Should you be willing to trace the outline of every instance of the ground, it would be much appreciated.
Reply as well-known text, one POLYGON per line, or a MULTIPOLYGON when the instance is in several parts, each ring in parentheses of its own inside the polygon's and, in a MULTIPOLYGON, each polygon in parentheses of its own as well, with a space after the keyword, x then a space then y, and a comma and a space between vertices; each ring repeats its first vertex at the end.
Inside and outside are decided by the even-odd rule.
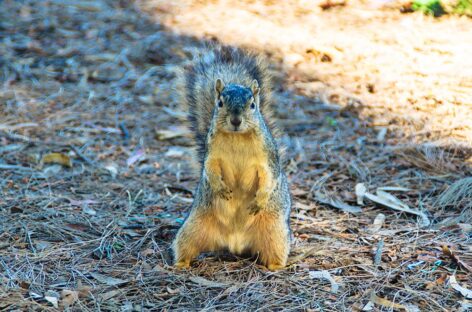
POLYGON ((0 5, 0 310, 11 310, 232 310, 389 311, 466 311, 471 308, 472 232, 472 58, 472 18, 453 16, 434 17, 400 13, 402 4, 396 2, 240 1, 105 1, 4 1, 0 5), (202 255, 187 272, 173 269, 169 245, 187 213, 198 178, 192 166, 192 142, 183 123, 185 116, 172 91, 176 68, 188 60, 197 48, 214 41, 252 49, 268 57, 274 82, 274 108, 281 132, 280 144, 286 147, 286 166, 294 202, 291 217, 293 240, 289 267, 279 272, 270 272, 250 259, 240 259, 224 253, 202 255))

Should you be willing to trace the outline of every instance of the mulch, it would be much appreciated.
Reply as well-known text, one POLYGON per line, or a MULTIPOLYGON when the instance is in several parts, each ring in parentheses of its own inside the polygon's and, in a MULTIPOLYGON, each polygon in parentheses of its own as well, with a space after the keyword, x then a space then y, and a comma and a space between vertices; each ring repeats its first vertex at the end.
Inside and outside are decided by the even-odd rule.
POLYGON ((225 310, 390 311, 466 311, 471 308, 472 228, 472 150, 464 147, 406 143, 402 133, 369 127, 356 110, 356 106, 324 101, 298 93, 284 84, 286 72, 275 59, 272 65, 275 77, 275 110, 283 134, 279 140, 286 148, 286 166, 294 201, 291 222, 294 237, 289 267, 279 272, 269 272, 253 259, 243 259, 224 253, 201 255, 187 272, 174 270, 169 246, 188 210, 198 178, 192 165, 192 142, 183 123, 186 114, 180 110, 172 90, 176 66, 186 61, 205 40, 177 34, 154 21, 126 1, 2 1, 0 10, 0 310, 140 311, 145 310, 225 310))

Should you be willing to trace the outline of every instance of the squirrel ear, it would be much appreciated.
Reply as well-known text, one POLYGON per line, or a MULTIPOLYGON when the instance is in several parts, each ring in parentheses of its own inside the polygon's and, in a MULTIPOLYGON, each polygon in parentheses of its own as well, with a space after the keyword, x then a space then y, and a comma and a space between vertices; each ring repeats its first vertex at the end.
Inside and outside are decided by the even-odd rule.
POLYGON ((222 79, 218 78, 215 83, 215 90, 217 93, 218 98, 221 94, 225 86, 224 81, 223 83, 222 79))
POLYGON ((258 95, 260 90, 258 82, 256 79, 254 79, 251 84, 251 88, 250 86, 252 92, 254 96, 258 95))

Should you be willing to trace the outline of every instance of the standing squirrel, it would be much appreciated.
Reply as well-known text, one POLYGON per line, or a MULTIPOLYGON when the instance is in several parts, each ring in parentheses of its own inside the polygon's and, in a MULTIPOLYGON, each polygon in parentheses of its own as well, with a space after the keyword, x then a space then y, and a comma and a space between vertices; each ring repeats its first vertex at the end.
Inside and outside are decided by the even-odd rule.
POLYGON ((226 47, 215 47, 207 50, 180 71, 177 88, 178 93, 189 114, 189 119, 197 145, 201 175, 189 215, 177 234, 173 246, 176 267, 183 268, 189 267, 191 260, 202 252, 226 249, 235 254, 251 254, 270 270, 278 270, 286 265, 290 247, 289 217, 291 205, 291 200, 286 178, 279 155, 277 144, 271 133, 273 129, 270 102, 270 81, 265 63, 258 57, 236 48, 226 47))

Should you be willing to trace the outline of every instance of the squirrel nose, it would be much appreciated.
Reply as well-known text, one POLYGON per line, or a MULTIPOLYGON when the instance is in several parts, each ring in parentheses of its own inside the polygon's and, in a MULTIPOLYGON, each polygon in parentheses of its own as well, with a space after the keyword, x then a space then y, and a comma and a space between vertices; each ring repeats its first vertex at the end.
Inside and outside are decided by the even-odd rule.
POLYGON ((238 126, 242 123, 242 122, 241 118, 237 117, 232 117, 230 121, 231 121, 231 124, 237 127, 238 126))

